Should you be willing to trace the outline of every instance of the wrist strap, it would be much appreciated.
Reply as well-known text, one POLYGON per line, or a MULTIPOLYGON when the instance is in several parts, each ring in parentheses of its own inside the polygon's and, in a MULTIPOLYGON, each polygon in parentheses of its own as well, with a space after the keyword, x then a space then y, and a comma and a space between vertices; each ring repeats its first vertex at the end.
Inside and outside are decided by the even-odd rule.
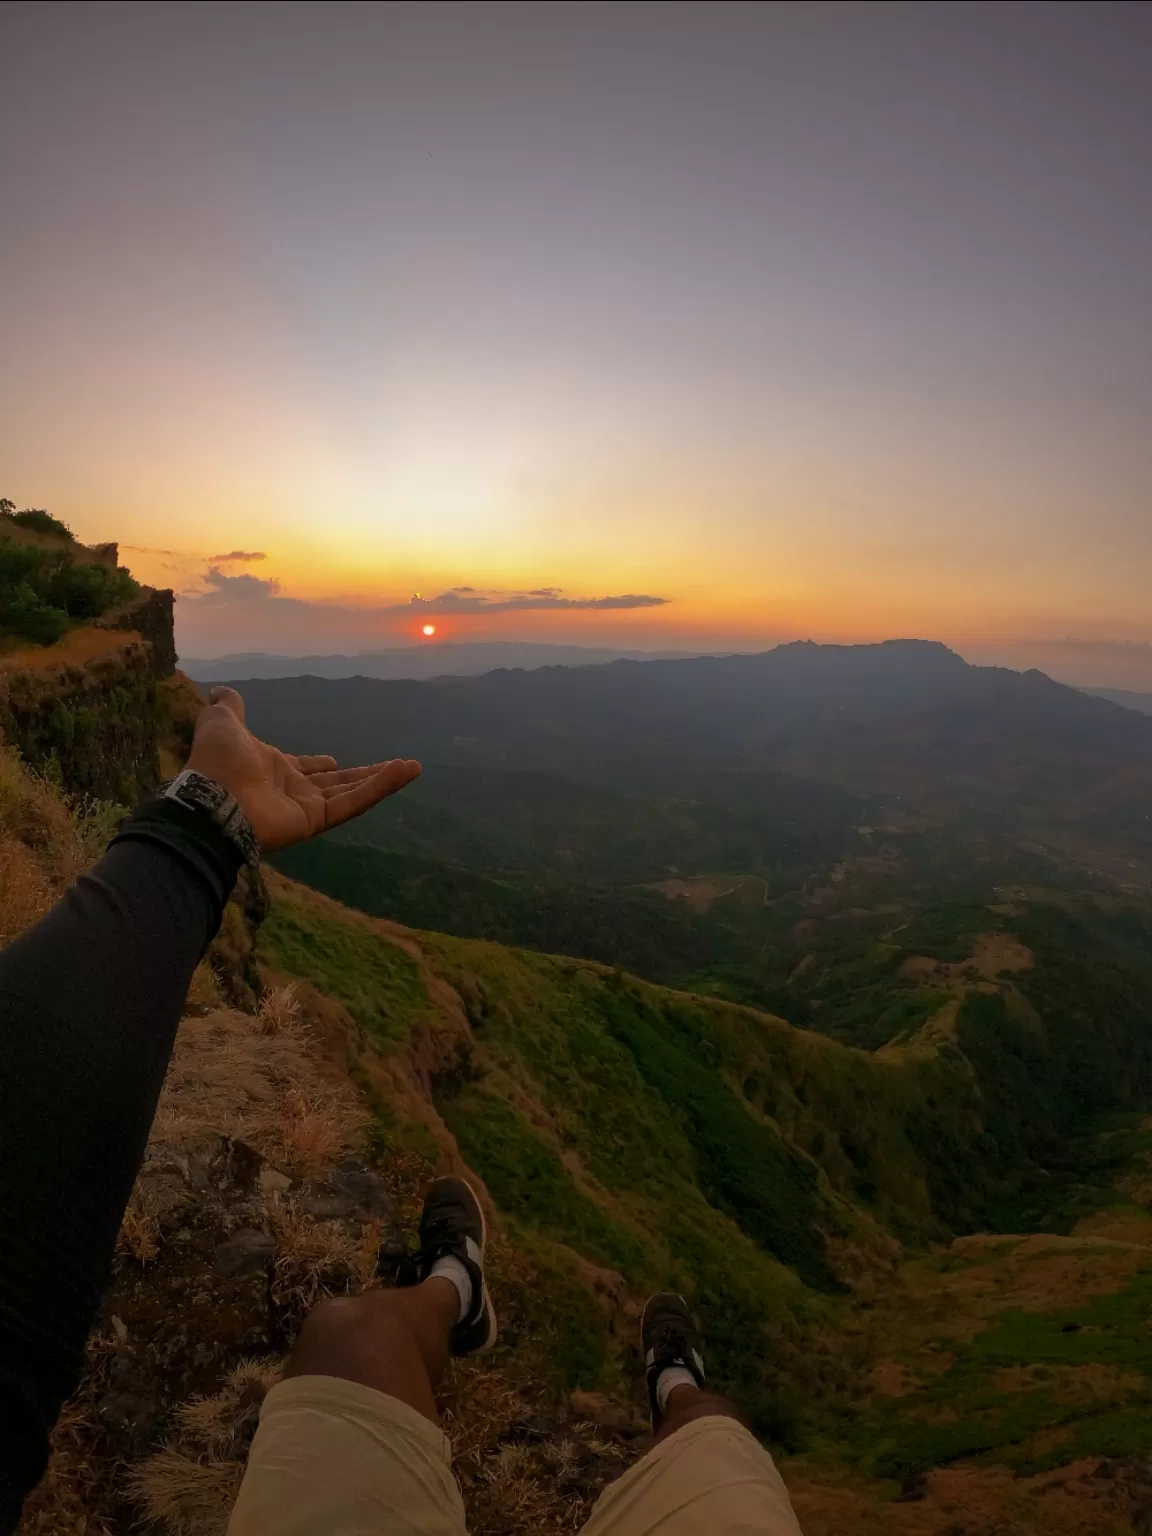
POLYGON ((235 844, 247 864, 255 870, 260 866, 260 847, 249 821, 234 797, 219 783, 191 769, 186 769, 160 786, 160 798, 169 799, 208 816, 221 832, 235 844))

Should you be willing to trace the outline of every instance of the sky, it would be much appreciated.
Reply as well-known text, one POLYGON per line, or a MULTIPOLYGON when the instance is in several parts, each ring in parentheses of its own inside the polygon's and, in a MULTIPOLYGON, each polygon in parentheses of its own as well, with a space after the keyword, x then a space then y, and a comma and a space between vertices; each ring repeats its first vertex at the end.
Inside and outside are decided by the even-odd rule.
POLYGON ((135 574, 177 590, 177 640, 184 653, 336 651, 474 638, 551 640, 648 648, 748 649, 795 637, 856 641, 914 634, 1100 686, 1152 687, 1152 8, 1105 4, 151 4, 7 4, 0 9, 0 495, 56 513, 86 540, 118 539, 135 574))

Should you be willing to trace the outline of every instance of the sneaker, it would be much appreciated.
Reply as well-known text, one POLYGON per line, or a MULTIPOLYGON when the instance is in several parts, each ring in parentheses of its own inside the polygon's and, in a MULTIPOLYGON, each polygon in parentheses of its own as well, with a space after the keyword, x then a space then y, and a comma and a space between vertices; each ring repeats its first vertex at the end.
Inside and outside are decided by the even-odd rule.
POLYGON ((413 1286, 428 1278, 436 1261, 450 1255, 463 1263, 472 1281, 472 1302, 468 1313, 452 1330, 451 1351, 457 1357, 489 1350, 497 1339, 497 1318, 483 1272, 487 1225, 479 1202, 469 1183, 459 1178, 447 1176, 435 1179, 426 1192, 419 1230, 420 1249, 404 1261, 396 1278, 397 1286, 413 1286))
POLYGON ((651 1411, 653 1432, 657 1431, 664 1418, 657 1401, 656 1384, 661 1372, 670 1367, 678 1367, 687 1370, 700 1388, 704 1389, 705 1377, 700 1335, 685 1300, 678 1293, 664 1292, 653 1295, 646 1304, 641 1325, 647 1388, 651 1411))

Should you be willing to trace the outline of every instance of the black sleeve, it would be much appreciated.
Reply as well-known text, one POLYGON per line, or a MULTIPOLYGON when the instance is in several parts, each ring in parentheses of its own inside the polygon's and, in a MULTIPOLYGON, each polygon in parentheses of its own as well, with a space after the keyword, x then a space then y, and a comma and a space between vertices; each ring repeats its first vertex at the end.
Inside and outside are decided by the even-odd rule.
POLYGON ((15 1529, 24 1496, 45 1470, 49 1434, 81 1371, 84 1345, 108 1280, 118 1229, 144 1150, 192 972, 218 928, 242 860, 234 845, 205 817, 171 801, 154 800, 127 819, 106 855, 41 922, 0 953, 0 1534, 15 1529))

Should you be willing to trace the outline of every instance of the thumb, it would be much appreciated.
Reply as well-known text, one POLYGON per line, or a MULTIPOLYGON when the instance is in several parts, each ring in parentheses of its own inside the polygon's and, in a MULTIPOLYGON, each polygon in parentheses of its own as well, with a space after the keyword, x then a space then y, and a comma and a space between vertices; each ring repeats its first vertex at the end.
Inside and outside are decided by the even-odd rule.
POLYGON ((245 709, 242 697, 236 690, 223 686, 217 686, 212 689, 209 696, 209 704, 225 707, 242 725, 245 719, 245 709))

